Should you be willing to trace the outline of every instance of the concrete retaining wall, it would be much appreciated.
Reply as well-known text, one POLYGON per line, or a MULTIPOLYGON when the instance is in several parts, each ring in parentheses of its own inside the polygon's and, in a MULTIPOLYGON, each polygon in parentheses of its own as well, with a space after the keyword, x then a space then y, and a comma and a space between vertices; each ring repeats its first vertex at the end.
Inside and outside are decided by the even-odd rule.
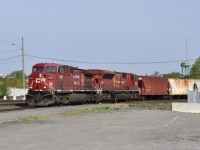
POLYGON ((182 112, 191 113, 200 113, 200 103, 172 103, 172 111, 182 112))

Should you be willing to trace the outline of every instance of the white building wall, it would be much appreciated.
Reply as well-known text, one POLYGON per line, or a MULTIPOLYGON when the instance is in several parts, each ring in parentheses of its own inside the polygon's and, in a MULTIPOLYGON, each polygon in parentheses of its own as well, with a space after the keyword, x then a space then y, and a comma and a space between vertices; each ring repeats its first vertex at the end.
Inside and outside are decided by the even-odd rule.
MULTIPOLYGON (((25 95, 27 94, 28 90, 29 89, 15 88, 10 88, 10 92, 11 92, 9 96, 13 97, 13 100, 16 100, 20 98, 18 97, 23 95, 24 96, 23 100, 25 100, 25 95)), ((5 96, 4 99, 6 100, 5 96)))

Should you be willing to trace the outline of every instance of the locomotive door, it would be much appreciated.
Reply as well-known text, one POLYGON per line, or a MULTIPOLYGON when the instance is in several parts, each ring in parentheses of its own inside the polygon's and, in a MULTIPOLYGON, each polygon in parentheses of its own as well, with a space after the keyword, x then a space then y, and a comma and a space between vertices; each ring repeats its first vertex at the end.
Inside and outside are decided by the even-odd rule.
POLYGON ((98 90, 102 89, 101 84, 101 78, 98 76, 94 76, 93 84, 93 88, 96 90, 98 90))
POLYGON ((58 90, 63 90, 63 86, 64 76, 63 77, 64 70, 63 66, 61 66, 58 68, 59 76, 58 74, 57 79, 56 86, 58 90))
POLYGON ((135 77, 134 79, 135 76, 131 74, 129 75, 128 76, 128 86, 129 90, 133 90, 134 89, 135 77))
POLYGON ((142 95, 146 94, 145 93, 145 88, 144 83, 142 77, 139 77, 138 80, 138 86, 142 95))

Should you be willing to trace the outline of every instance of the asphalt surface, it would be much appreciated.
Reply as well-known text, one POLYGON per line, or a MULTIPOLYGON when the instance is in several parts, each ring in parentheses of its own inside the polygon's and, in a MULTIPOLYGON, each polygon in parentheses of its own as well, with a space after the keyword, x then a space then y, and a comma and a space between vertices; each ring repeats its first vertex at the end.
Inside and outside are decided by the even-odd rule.
MULTIPOLYGON (((69 106, 65 107, 42 108, 12 112, 0 113, 0 149, 10 150, 35 149, 48 150, 52 149, 58 150, 58 149, 81 150, 134 150, 132 149, 144 150, 148 149, 157 150, 163 149, 170 150, 200 150, 200 114, 190 114, 166 111, 150 110, 132 110, 132 109, 109 113, 87 114, 81 116, 59 117, 55 117, 51 120, 46 121, 28 122, 19 122, 11 121, 20 117, 34 115, 53 115, 62 111, 78 109, 89 106, 74 106, 72 107, 69 106)), ((94 107, 101 106, 103 105, 91 105, 88 107, 94 107)))

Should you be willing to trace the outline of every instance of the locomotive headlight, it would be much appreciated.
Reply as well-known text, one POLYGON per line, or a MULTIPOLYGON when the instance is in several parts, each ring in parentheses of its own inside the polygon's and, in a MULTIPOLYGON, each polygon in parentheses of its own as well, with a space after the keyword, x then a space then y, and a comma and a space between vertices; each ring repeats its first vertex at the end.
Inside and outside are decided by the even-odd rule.
POLYGON ((46 87, 44 85, 44 89, 46 89, 46 87))
POLYGON ((40 75, 39 73, 39 77, 42 77, 41 73, 40 75))
POLYGON ((32 87, 31 85, 30 89, 34 88, 32 87))

